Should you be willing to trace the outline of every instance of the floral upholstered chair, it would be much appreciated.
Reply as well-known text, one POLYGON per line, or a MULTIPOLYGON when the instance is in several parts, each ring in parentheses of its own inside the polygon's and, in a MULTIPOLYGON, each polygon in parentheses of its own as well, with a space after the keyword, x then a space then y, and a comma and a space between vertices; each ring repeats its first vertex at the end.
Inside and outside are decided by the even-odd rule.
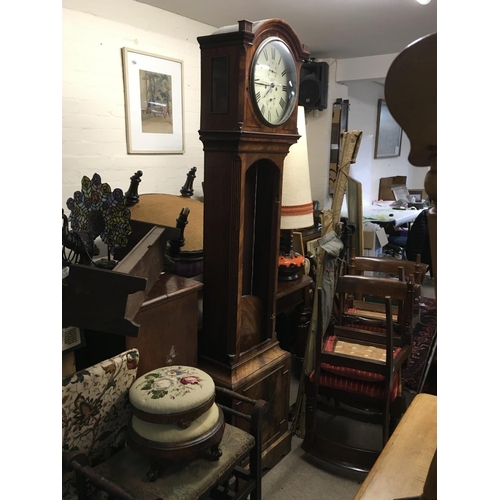
MULTIPOLYGON (((81 370, 70 376, 62 378, 62 452, 77 451, 87 454, 91 467, 97 465, 124 447, 130 415, 129 390, 136 378, 139 356, 138 349, 131 349, 86 369, 81 370)), ((63 499, 76 498, 72 475, 63 476, 63 499)))

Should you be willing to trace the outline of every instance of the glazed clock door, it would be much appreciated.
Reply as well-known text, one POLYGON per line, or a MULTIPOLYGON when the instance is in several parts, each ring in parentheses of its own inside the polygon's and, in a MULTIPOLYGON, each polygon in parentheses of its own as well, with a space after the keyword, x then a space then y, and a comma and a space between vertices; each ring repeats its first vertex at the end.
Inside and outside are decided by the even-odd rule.
POLYGON ((294 59, 287 45, 281 40, 277 38, 271 38, 264 41, 259 47, 253 59, 250 78, 252 91, 252 97, 256 110, 263 121, 271 125, 278 125, 286 121, 290 116, 295 106, 298 93, 297 71, 294 59))

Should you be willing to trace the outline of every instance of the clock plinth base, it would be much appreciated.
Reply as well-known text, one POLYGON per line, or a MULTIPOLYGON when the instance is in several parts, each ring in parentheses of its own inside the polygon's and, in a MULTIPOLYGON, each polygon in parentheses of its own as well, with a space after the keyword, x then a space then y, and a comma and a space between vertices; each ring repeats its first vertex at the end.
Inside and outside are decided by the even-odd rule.
MULTIPOLYGON (((289 400, 292 357, 290 353, 281 349, 277 342, 254 357, 235 366, 224 365, 219 362, 203 356, 199 357, 198 368, 209 374, 217 385, 236 392, 251 399, 265 399, 269 404, 269 411, 264 415, 262 429, 262 469, 270 469, 291 451, 291 440, 292 436, 288 429, 289 400)), ((249 423, 242 419, 233 418, 229 423, 244 430, 249 431, 249 423)), ((237 403, 243 405, 249 403, 237 403)))

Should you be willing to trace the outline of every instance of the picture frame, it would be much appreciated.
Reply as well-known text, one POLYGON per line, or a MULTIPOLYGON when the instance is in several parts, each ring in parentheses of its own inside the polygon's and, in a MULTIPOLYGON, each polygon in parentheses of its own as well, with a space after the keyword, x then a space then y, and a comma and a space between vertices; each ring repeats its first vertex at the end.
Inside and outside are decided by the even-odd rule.
POLYGON ((414 196, 415 200, 415 202, 421 202, 426 200, 427 199, 427 195, 426 194, 425 189, 408 189, 408 192, 410 196, 414 196))
POLYGON ((127 153, 132 154, 184 154, 184 117, 183 94, 183 61, 123 47, 122 52, 125 96, 125 106, 127 141, 127 153))
POLYGON ((319 256, 321 249, 321 248, 318 241, 320 239, 318 238, 315 239, 307 241, 306 246, 307 253, 305 254, 307 255, 311 254, 316 261, 319 256))
POLYGON ((83 330, 77 327, 71 327, 62 328, 62 355, 73 351, 86 345, 85 335, 83 330))
POLYGON ((377 113, 377 120, 375 146, 374 158, 376 159, 396 157, 400 157, 402 136, 402 130, 398 123, 394 120, 387 107, 385 100, 379 98, 378 102, 377 113))

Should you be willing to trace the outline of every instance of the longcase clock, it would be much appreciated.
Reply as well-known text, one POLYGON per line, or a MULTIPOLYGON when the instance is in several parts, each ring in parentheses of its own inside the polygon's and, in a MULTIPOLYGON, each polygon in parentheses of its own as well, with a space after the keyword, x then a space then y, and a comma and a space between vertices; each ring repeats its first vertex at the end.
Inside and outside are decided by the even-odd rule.
MULTIPOLYGON (((204 146, 204 272, 203 327, 199 341, 199 366, 210 374, 218 384, 253 399, 263 398, 269 402, 270 408, 265 418, 263 433, 263 465, 270 468, 290 450, 291 436, 288 431, 288 420, 291 355, 279 347, 275 331, 276 298, 283 163, 291 145, 297 141, 297 105, 300 68, 309 55, 307 47, 301 44, 294 30, 280 18, 256 22, 240 21, 235 25, 222 28, 210 35, 198 38, 201 50, 201 125, 199 133, 204 146)), ((244 428, 249 424, 235 420, 235 424, 244 428)))

